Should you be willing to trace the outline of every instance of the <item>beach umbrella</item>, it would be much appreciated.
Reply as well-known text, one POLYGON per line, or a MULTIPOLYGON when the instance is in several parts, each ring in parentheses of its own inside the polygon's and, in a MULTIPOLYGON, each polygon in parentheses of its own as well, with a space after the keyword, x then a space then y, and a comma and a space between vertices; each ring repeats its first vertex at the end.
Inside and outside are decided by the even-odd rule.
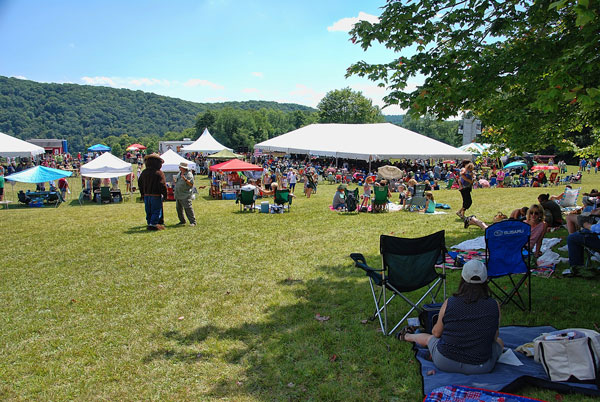
POLYGON ((72 172, 59 169, 51 168, 43 166, 36 166, 25 170, 5 177, 6 180, 13 181, 28 183, 39 183, 46 182, 59 179, 64 177, 68 177, 72 175, 72 172))
POLYGON ((510 163, 504 166, 504 169, 512 169, 522 167, 527 167, 527 165, 525 162, 521 161, 515 161, 510 163))
POLYGON ((87 149, 88 151, 95 152, 107 152, 111 150, 111 148, 105 145, 101 144, 95 144, 87 149))
POLYGON ((560 169, 556 166, 546 165, 536 165, 532 167, 531 171, 550 170, 558 170, 560 169))
POLYGON ((387 165, 378 168, 378 175, 385 179, 389 180, 394 179, 398 179, 402 177, 402 171, 397 167, 389 165, 387 165))
POLYGON ((136 143, 135 143, 126 148, 126 151, 142 150, 147 149, 146 147, 140 144, 136 143))

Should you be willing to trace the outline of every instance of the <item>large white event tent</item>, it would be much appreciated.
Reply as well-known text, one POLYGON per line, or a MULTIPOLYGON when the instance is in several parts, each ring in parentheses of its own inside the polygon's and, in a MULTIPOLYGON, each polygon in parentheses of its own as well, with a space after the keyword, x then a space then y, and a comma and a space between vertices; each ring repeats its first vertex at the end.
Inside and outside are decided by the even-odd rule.
POLYGON ((5 157, 33 157, 45 153, 44 148, 0 132, 0 156, 5 157))
POLYGON ((459 159, 472 159, 472 154, 390 123, 375 123, 373 124, 312 124, 257 144, 253 147, 263 152, 281 152, 363 160, 368 161, 391 159, 426 159, 430 158, 459 159))
POLYGON ((214 139, 207 129, 205 129, 201 136, 194 142, 181 148, 181 152, 192 152, 213 153, 218 152, 224 149, 231 151, 233 150, 224 146, 214 139))
POLYGON ((80 171, 81 176, 96 178, 110 178, 122 176, 132 173, 132 165, 129 163, 122 160, 108 152, 105 152, 93 160, 81 166, 80 171))
POLYGON ((161 170, 164 172, 179 172, 179 163, 183 162, 187 163, 190 170, 196 170, 196 164, 184 158, 171 149, 170 149, 163 153, 160 157, 164 160, 161 170))

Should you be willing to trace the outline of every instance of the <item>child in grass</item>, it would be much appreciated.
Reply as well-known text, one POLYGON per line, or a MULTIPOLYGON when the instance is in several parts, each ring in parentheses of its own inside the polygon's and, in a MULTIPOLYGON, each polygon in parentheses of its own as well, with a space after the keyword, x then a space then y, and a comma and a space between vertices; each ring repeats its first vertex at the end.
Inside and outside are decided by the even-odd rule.
POLYGON ((436 204, 434 198, 433 193, 429 192, 425 192, 426 204, 425 203, 424 213, 430 214, 435 213, 435 208, 436 204))

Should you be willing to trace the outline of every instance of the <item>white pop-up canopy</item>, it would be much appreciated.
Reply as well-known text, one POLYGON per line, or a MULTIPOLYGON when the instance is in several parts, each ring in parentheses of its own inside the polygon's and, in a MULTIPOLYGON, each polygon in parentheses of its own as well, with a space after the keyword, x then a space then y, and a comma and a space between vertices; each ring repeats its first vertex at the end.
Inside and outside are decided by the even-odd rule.
POLYGON ((132 173, 132 165, 129 163, 122 160, 108 152, 105 152, 90 162, 81 166, 80 169, 80 174, 83 176, 95 178, 110 178, 122 176, 132 173))
POLYGON ((33 157, 37 155, 44 154, 45 152, 44 148, 0 132, 0 156, 5 157, 33 157))
POLYGON ((194 162, 187 160, 181 156, 171 149, 170 149, 161 155, 161 157, 164 161, 161 169, 164 172, 179 172, 179 163, 183 162, 187 163, 190 170, 196 170, 196 165, 194 162))
POLYGON ((187 152, 191 152, 214 153, 226 149, 232 152, 232 149, 224 146, 214 139, 206 128, 203 133, 196 141, 191 144, 184 146, 180 151, 187 152))
POLYGON ((281 152, 353 159, 370 160, 397 159, 403 158, 410 159, 443 158, 448 159, 471 159, 473 155, 441 142, 390 123, 375 123, 373 124, 312 124, 257 144, 253 147, 263 152, 277 151, 281 152))

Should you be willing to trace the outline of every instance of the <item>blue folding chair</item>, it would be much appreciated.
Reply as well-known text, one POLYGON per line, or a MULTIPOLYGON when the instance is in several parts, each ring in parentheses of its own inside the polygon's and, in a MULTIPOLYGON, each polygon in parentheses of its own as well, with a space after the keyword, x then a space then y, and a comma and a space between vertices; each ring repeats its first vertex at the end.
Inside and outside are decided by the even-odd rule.
POLYGON ((519 291, 523 285, 527 286, 528 298, 528 310, 531 310, 531 254, 529 247, 531 228, 527 223, 513 220, 506 220, 494 224, 488 227, 485 232, 486 250, 486 261, 490 290, 502 305, 512 302, 525 312, 526 305, 519 291), (506 291, 499 282, 499 278, 507 276, 513 288, 506 291), (520 280, 515 277, 521 275, 520 280))

